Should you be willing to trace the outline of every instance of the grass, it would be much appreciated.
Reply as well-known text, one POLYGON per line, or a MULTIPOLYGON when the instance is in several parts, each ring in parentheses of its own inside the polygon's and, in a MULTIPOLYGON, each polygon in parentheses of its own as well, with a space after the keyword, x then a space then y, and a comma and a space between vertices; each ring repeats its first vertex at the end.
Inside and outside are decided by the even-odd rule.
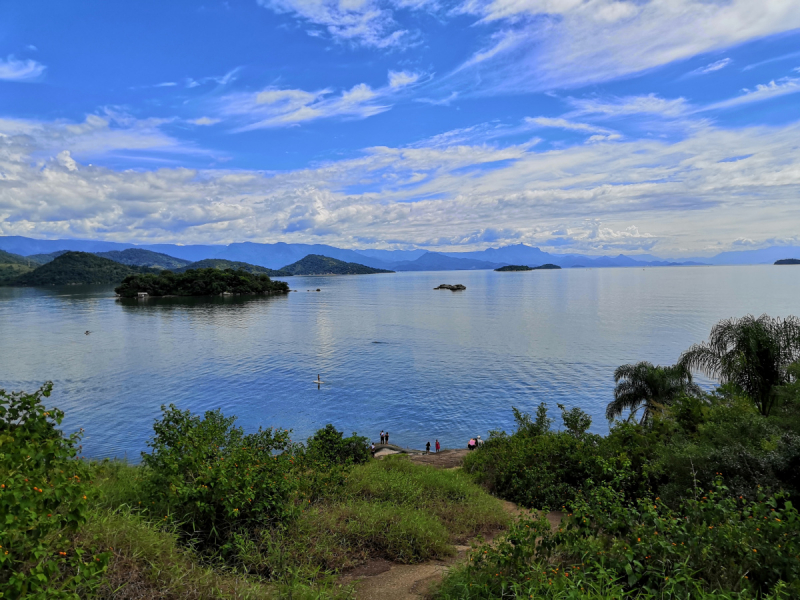
POLYGON ((403 563, 414 563, 454 555, 454 544, 503 527, 510 521, 501 504, 459 471, 439 470, 397 456, 352 468, 343 484, 298 512, 297 518, 283 526, 235 537, 224 565, 221 559, 184 546, 178 528, 165 522, 161 515, 149 515, 140 491, 142 467, 111 461, 95 464, 93 511, 77 542, 83 545, 115 549, 100 597, 127 600, 135 598, 244 599, 253 598, 336 599, 352 597, 352 589, 337 585, 337 575, 371 559, 380 558, 403 563))

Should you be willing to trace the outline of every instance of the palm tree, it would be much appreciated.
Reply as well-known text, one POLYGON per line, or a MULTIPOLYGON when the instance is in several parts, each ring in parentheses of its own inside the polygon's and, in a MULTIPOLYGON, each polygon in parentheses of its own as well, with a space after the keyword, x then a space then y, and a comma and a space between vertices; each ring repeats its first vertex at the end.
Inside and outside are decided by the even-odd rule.
POLYGON ((739 319, 733 318, 721 321, 712 328, 708 342, 694 345, 681 356, 679 363, 688 369, 697 370, 724 383, 733 383, 743 391, 754 403, 761 414, 767 416, 774 405, 779 387, 793 380, 789 367, 800 358, 800 319, 792 316, 782 319, 763 315, 757 318, 748 315, 739 319))
POLYGON ((681 394, 699 393, 699 387, 693 383, 690 371, 680 365, 662 367, 643 361, 638 363, 622 365, 615 370, 614 377, 616 385, 613 401, 608 404, 605 416, 610 420, 621 416, 625 410, 630 410, 629 420, 641 409, 644 409, 639 424, 644 424, 650 420, 653 414, 672 402, 681 394))

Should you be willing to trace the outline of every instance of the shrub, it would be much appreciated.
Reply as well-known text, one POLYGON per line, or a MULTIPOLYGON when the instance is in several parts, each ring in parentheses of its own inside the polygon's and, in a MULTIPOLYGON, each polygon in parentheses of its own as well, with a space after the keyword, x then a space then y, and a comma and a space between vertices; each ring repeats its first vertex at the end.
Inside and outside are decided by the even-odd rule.
POLYGON ((337 430, 332 424, 328 424, 307 440, 306 455, 321 467, 328 465, 336 465, 343 466, 366 463, 370 457, 368 439, 353 432, 352 436, 344 438, 343 433, 337 430))
POLYGON ((294 485, 292 445, 287 430, 259 430, 252 434, 245 434, 241 428, 234 426, 235 417, 225 418, 219 410, 206 412, 203 419, 172 406, 162 407, 163 417, 154 424, 155 435, 149 443, 152 453, 141 453, 146 468, 143 485, 152 509, 160 512, 165 520, 172 519, 182 523, 186 533, 209 542, 214 547, 225 543, 235 530, 265 527, 281 521, 291 514, 290 493, 294 485))
POLYGON ((98 585, 109 558, 109 553, 73 547, 70 535, 86 521, 88 488, 86 482, 91 477, 90 470, 83 461, 75 460, 80 434, 73 434, 65 437, 57 427, 63 421, 63 412, 55 408, 46 409, 42 399, 50 396, 53 383, 48 383, 34 393, 10 393, 0 390, 0 525, 0 595, 4 598, 76 598, 91 591, 98 585))
POLYGON ((675 598, 702 597, 748 598, 765 597, 795 598, 800 591, 800 519, 796 510, 782 495, 762 496, 755 502, 731 496, 719 477, 708 493, 696 488, 697 497, 690 497, 674 511, 658 499, 644 497, 630 504, 616 489, 630 473, 615 469, 613 483, 592 488, 591 492, 575 501, 557 532, 552 532, 545 518, 519 521, 500 545, 479 548, 466 568, 456 572, 446 581, 440 596, 447 598, 495 598, 512 591, 522 597, 568 598, 581 596, 584 591, 603 597, 675 598))

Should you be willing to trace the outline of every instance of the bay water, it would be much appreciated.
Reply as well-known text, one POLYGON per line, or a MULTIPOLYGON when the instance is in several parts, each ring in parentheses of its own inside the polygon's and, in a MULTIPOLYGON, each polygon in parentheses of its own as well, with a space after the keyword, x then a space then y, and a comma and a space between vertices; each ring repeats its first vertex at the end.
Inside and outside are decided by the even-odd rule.
POLYGON ((557 418, 556 404, 581 407, 593 417, 592 432, 606 432, 605 407, 614 394, 613 370, 621 364, 643 360, 672 365, 689 345, 705 340, 717 320, 749 314, 800 315, 800 266, 763 266, 584 269, 501 273, 489 271, 404 273, 358 276, 286 278, 294 292, 279 297, 151 298, 145 301, 116 299, 112 286, 76 286, 35 288, 0 288, 0 389, 32 391, 48 379, 56 384, 49 403, 66 411, 64 430, 85 429, 84 455, 91 458, 120 457, 137 463, 163 403, 200 413, 219 408, 249 431, 261 426, 293 429, 295 440, 303 440, 328 422, 347 433, 355 431, 377 441, 379 430, 389 430, 391 442, 419 449, 438 438, 444 447, 464 447, 470 437, 496 429, 513 430, 512 406, 531 413, 544 400, 557 418), (466 291, 433 290, 440 283, 466 284, 466 291))

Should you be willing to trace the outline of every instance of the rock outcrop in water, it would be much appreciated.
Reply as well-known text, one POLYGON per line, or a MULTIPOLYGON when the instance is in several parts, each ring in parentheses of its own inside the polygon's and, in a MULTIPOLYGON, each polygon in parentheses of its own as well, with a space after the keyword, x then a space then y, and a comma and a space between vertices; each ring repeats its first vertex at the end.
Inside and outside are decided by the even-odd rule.
POLYGON ((446 284, 441 284, 441 285, 433 289, 435 290, 444 289, 448 289, 452 291, 459 291, 466 290, 466 286, 465 286, 461 284, 452 285, 446 284))

